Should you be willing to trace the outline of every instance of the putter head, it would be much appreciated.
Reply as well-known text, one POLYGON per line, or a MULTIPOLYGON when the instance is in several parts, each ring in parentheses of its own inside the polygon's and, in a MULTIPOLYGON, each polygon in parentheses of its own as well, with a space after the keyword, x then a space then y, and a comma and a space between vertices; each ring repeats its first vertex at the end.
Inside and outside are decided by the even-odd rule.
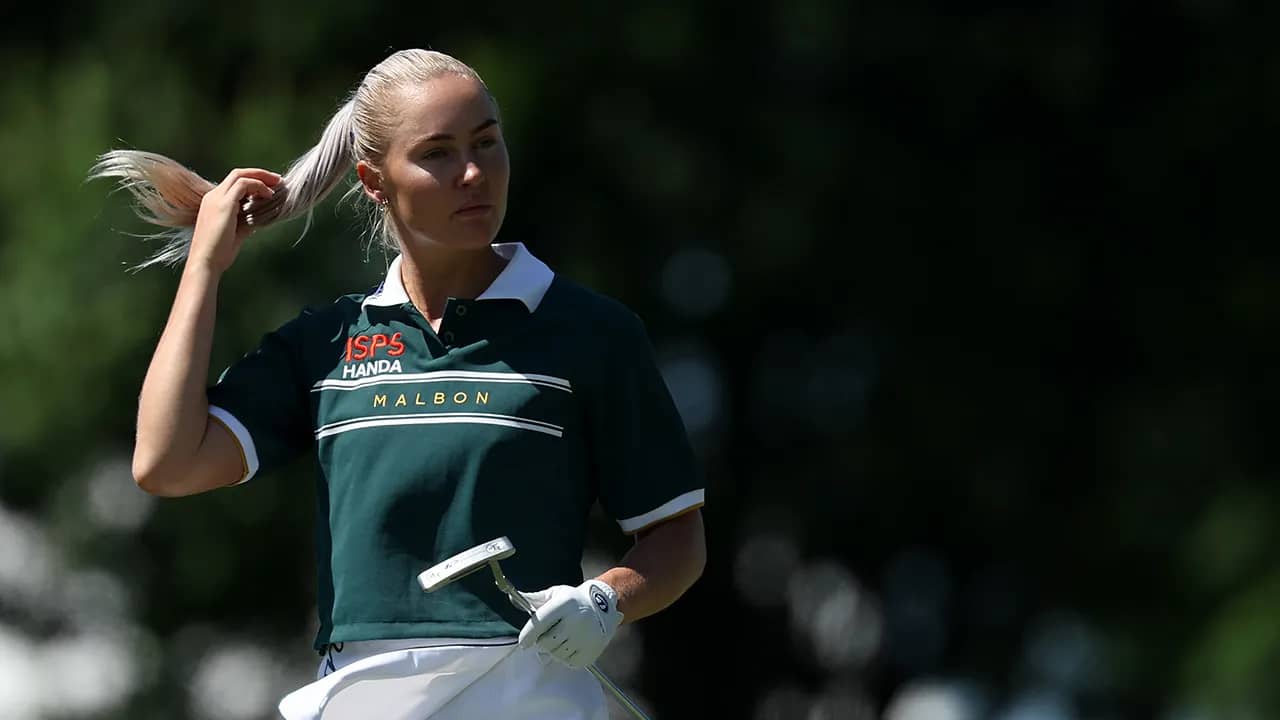
POLYGON ((454 581, 488 566, 491 561, 498 561, 512 556, 516 552, 513 544, 504 536, 476 546, 455 555, 435 565, 418 575, 418 582, 425 592, 432 592, 454 581))

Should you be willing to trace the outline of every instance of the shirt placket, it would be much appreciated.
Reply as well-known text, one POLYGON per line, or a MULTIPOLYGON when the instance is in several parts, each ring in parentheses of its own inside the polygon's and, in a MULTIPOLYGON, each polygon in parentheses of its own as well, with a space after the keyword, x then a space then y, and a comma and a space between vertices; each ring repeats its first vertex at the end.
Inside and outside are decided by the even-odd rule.
POLYGON ((472 308, 473 301, 454 298, 449 298, 441 321, 438 335, 439 339, 446 349, 451 349, 466 344, 468 322, 467 318, 472 308))

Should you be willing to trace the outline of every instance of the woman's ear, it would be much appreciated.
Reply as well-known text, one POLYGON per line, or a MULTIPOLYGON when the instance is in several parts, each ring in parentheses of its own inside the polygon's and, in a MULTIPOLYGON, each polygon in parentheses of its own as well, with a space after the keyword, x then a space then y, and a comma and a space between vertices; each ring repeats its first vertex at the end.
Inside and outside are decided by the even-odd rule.
POLYGON ((363 187, 364 194, 376 204, 381 204, 385 196, 381 176, 377 169, 364 160, 359 160, 355 166, 357 175, 363 187))

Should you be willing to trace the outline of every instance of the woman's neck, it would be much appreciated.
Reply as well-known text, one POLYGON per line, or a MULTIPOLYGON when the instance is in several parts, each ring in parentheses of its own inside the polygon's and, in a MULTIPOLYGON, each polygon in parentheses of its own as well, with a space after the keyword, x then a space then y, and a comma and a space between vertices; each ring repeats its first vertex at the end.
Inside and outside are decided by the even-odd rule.
POLYGON ((401 279, 409 299, 431 324, 436 328, 449 297, 475 298, 488 288, 505 267, 506 261, 493 250, 492 245, 480 249, 464 250, 437 247, 431 248, 402 248, 401 279))

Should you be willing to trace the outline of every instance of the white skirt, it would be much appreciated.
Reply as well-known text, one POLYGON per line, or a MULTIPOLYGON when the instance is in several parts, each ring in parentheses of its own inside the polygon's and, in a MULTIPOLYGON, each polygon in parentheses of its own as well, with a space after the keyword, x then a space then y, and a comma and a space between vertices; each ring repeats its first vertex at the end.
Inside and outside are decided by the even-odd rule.
POLYGON ((321 661, 317 680, 285 696, 279 704, 280 714, 288 720, 458 720, 493 717, 515 720, 608 720, 608 710, 601 686, 586 669, 572 669, 532 649, 519 649, 514 638, 498 638, 490 640, 452 639, 363 641, 340 644, 341 651, 329 650, 321 661))

